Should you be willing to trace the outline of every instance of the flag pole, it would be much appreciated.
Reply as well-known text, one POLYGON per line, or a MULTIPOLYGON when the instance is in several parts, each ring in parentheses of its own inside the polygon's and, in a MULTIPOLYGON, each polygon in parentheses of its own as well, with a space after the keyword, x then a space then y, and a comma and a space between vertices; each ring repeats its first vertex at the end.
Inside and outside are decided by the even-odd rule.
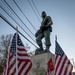
POLYGON ((18 67, 17 56, 17 38, 18 30, 18 26, 16 26, 16 75, 18 75, 18 67))
POLYGON ((57 35, 55 35, 55 41, 57 41, 57 35))

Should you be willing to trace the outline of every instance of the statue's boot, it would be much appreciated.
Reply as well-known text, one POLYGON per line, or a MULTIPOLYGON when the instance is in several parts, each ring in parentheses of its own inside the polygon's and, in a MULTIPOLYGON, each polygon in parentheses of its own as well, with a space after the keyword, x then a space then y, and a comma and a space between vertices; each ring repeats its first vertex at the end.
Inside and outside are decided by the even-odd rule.
POLYGON ((50 46, 46 46, 45 52, 50 52, 49 49, 50 46))
POLYGON ((43 51, 43 49, 42 44, 39 44, 40 49, 38 50, 43 51))

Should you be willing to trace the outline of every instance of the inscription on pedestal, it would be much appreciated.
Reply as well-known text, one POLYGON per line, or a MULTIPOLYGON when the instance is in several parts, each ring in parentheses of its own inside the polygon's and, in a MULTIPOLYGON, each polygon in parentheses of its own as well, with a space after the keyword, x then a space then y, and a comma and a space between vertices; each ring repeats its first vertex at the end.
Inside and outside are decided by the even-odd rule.
POLYGON ((46 70, 44 68, 42 64, 43 64, 45 60, 42 58, 40 59, 35 59, 33 62, 34 68, 32 69, 34 74, 37 75, 45 75, 46 74, 46 70))

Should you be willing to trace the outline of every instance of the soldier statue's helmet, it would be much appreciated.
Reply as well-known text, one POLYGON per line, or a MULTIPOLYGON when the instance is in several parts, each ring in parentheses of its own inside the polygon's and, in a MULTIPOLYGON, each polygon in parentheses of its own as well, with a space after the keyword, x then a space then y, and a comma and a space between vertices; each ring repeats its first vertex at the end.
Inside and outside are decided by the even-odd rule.
POLYGON ((44 10, 42 13, 42 17, 45 17, 46 16, 46 12, 44 10))

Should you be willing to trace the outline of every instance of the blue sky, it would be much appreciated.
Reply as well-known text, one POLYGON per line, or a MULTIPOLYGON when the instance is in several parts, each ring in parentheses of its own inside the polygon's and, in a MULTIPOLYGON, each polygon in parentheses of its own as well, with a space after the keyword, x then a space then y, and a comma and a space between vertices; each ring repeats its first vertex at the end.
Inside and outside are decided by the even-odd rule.
MULTIPOLYGON (((23 12, 28 18, 34 26, 36 29, 37 30, 38 30, 41 24, 41 22, 40 22, 42 20, 41 16, 41 12, 44 11, 46 11, 47 15, 51 16, 51 17, 53 21, 53 32, 51 34, 51 41, 52 45, 50 49, 50 50, 54 55, 55 51, 55 35, 57 35, 57 40, 60 45, 64 51, 66 55, 67 55, 69 59, 73 59, 71 58, 75 59, 75 0, 60 0, 62 1, 58 0, 33 0, 40 14, 40 17, 38 14, 36 10, 35 10, 40 20, 39 22, 38 18, 36 16, 29 3, 28 0, 19 0, 15 0, 22 10, 23 12)), ((35 31, 27 20, 24 16, 16 6, 13 1, 14 0, 6 0, 7 2, 17 14, 29 28, 33 33, 34 35, 36 31, 35 31)), ((13 34, 15 33, 15 30, 13 29, 5 22, 0 18, 0 35, 13 34)), ((1 0, 0 1, 0 3, 3 4, 3 5, 6 9, 16 20, 29 34, 35 41, 35 38, 27 29, 14 14, 9 11, 11 10, 7 9, 7 8, 2 2, 1 0)), ((3 11, 0 7, 0 13, 5 17, 16 27, 18 25, 3 11)), ((28 45, 31 46, 31 50, 29 51, 35 51, 35 47, 26 40, 21 36, 21 40, 22 39, 24 44, 26 43, 30 44, 28 45)), ((28 34, 24 33, 18 26, 18 30, 19 30, 30 40, 36 45, 27 35, 28 34)), ((31 2, 32 5, 32 1, 30 0, 29 0, 31 2)), ((33 5, 34 9, 36 8, 33 5)))

